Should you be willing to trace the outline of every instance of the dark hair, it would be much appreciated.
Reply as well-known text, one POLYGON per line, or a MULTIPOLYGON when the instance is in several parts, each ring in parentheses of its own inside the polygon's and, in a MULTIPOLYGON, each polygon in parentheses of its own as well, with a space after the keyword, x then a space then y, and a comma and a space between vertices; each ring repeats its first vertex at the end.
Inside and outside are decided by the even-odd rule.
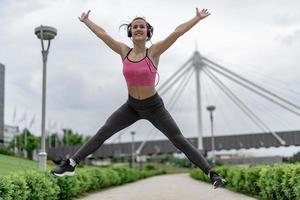
POLYGON ((145 21, 147 28, 147 38, 148 36, 147 41, 148 41, 152 38, 153 34, 153 26, 152 26, 142 17, 135 17, 129 24, 127 23, 121 24, 119 27, 119 29, 124 26, 125 26, 127 31, 127 35, 130 39, 132 36, 131 30, 132 26, 132 23, 136 20, 140 19, 145 21))

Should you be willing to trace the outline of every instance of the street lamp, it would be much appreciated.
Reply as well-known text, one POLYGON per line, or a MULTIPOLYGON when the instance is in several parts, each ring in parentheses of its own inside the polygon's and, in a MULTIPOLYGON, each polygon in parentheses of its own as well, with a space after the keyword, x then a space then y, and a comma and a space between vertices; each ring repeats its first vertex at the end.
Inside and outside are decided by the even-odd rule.
POLYGON ((43 171, 45 171, 47 166, 46 159, 47 161, 47 155, 45 145, 45 116, 46 96, 46 70, 47 58, 50 46, 50 41, 57 35, 57 31, 55 28, 41 25, 33 30, 36 36, 40 39, 42 48, 43 69, 43 77, 42 98, 42 110, 41 139, 41 149, 39 155, 39 168, 43 171), (48 45, 46 51, 44 48, 44 40, 48 40, 48 45))
POLYGON ((211 106, 207 106, 207 110, 210 112, 211 128, 211 140, 212 156, 212 160, 214 166, 216 161, 215 154, 215 144, 213 126, 213 111, 214 111, 216 107, 212 105, 211 106))
POLYGON ((134 138, 135 132, 133 131, 131 131, 132 139, 132 141, 131 148, 132 146, 131 151, 131 158, 130 167, 133 168, 134 166, 135 153, 135 149, 134 138))

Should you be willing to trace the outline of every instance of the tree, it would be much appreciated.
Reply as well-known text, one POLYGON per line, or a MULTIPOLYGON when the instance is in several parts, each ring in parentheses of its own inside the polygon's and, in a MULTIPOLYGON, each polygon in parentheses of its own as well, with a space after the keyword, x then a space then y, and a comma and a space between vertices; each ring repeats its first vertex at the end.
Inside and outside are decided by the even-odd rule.
MULTIPOLYGON (((16 135, 16 147, 20 148, 21 151, 26 150, 27 154, 27 157, 32 160, 33 158, 33 152, 34 150, 39 148, 40 146, 40 137, 34 136, 29 130, 25 128, 17 137, 16 135)), ((14 143, 15 137, 10 144, 9 146, 10 148, 14 148, 15 146, 15 141, 14 143)))
POLYGON ((300 152, 295 153, 292 157, 290 157, 289 161, 292 163, 299 162, 300 160, 300 152))
POLYGON ((71 129, 63 129, 64 134, 63 141, 65 146, 70 146, 79 145, 83 143, 83 136, 78 133, 74 133, 71 129))
POLYGON ((29 131, 29 134, 27 136, 27 142, 25 146, 24 144, 24 148, 27 152, 28 159, 32 160, 33 158, 33 151, 36 149, 40 148, 40 137, 37 137, 32 134, 29 131))

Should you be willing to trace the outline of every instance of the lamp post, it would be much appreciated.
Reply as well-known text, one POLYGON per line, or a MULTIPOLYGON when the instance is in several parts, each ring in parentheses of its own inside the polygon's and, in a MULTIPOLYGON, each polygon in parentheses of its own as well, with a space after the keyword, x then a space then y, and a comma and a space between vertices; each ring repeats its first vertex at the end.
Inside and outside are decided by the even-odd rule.
POLYGON ((41 149, 39 155, 39 166, 40 170, 45 171, 47 166, 46 159, 47 159, 47 155, 45 145, 45 116, 46 108, 45 110, 46 104, 46 75, 46 70, 47 58, 50 46, 50 41, 57 35, 57 31, 55 28, 41 25, 33 30, 36 36, 40 39, 42 48, 43 71, 43 76, 42 97, 42 112, 41 133, 41 149), (48 44, 46 49, 45 51, 44 44, 44 40, 48 40, 48 44))
POLYGON ((210 112, 211 128, 211 140, 212 156, 212 160, 214 166, 216 161, 215 154, 215 143, 214 136, 213 121, 213 111, 214 111, 216 107, 212 105, 211 106, 207 106, 207 110, 210 112))
POLYGON ((135 133, 133 130, 131 133, 132 137, 132 141, 131 148, 132 146, 131 151, 131 158, 130 167, 133 168, 134 166, 135 153, 135 149, 134 138, 135 133))

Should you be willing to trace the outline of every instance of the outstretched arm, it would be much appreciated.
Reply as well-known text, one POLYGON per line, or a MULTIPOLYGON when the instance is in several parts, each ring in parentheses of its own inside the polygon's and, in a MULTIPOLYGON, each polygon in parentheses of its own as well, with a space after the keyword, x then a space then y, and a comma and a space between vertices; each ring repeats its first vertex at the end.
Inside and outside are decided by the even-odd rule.
POLYGON ((97 25, 88 18, 89 17, 90 9, 87 13, 83 12, 81 16, 82 17, 78 17, 81 22, 82 22, 93 32, 108 46, 114 51, 119 54, 120 54, 123 59, 124 56, 127 52, 129 48, 127 45, 121 42, 115 40, 109 35, 107 33, 103 28, 97 25))
POLYGON ((153 44, 151 47, 152 49, 152 53, 153 57, 158 57, 165 51, 181 36, 189 30, 201 20, 205 18, 211 14, 206 10, 208 9, 202 9, 200 12, 197 7, 196 9, 196 16, 191 19, 188 21, 180 25, 166 38, 165 39, 153 44))

